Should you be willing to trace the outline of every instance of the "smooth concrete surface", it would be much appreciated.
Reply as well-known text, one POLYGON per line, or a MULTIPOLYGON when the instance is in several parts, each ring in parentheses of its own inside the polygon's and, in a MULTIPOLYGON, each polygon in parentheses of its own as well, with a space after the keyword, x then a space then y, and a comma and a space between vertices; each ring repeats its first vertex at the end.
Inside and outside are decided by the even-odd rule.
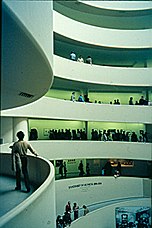
POLYGON ((80 206, 86 204, 84 205, 89 205, 94 204, 100 202, 110 201, 124 199, 144 197, 150 197, 150 193, 147 192, 144 187, 145 183, 147 188, 151 190, 151 183, 150 179, 137 178, 133 177, 123 177, 115 178, 111 176, 99 176, 97 177, 83 177, 60 180, 56 181, 55 185, 56 189, 56 206, 57 214, 62 214, 67 201, 73 202, 77 202, 80 206), (145 180, 149 181, 146 183, 144 181, 145 180), (62 195, 61 192, 61 188, 62 190, 62 195))
POLYGON ((117 201, 119 202, 110 205, 110 204, 99 209, 89 213, 84 217, 77 220, 72 223, 71 228, 78 228, 76 227, 82 228, 86 227, 86 223, 87 224, 87 228, 93 228, 91 227, 98 228, 112 228, 116 227, 116 218, 115 211, 117 207, 151 207, 151 199, 149 198, 138 198, 136 199, 128 200, 121 202, 117 201))
POLYGON ((86 83, 94 83, 97 85, 104 85, 131 86, 135 86, 148 87, 152 85, 152 78, 151 80, 152 69, 150 68, 146 68, 140 67, 142 68, 124 67, 117 67, 107 66, 97 65, 93 64, 93 65, 82 63, 81 64, 78 62, 68 59, 60 57, 61 56, 54 55, 54 73, 56 77, 59 77, 65 79, 83 82, 86 83), (144 76, 144 82, 143 79, 143 74, 144 76))
MULTIPOLYGON (((66 101, 64 100, 46 97, 43 97, 37 101, 32 104, 30 104, 20 107, 20 109, 16 108, 2 111, 1 115, 4 117, 18 117, 35 118, 61 120, 74 120, 94 122, 104 122, 125 123, 135 123, 152 124, 152 115, 149 114, 152 113, 152 106, 124 105, 97 104, 93 103, 77 102, 66 101)), ((3 127, 3 131, 5 130, 3 127)))
POLYGON ((110 29, 87 25, 88 24, 81 23, 64 16, 55 11, 53 12, 54 24, 54 32, 67 37, 73 40, 75 40, 89 44, 100 46, 103 46, 117 48, 150 48, 151 46, 151 29, 144 30, 128 30, 128 31, 116 29, 110 29), (67 26, 63 26, 64 23, 67 26))
POLYGON ((24 191, 18 192, 14 191, 15 184, 14 179, 15 173, 12 172, 11 167, 11 153, 0 153, 0 172, 3 177, 10 176, 13 181, 11 185, 9 184, 8 180, 5 181, 2 189, 1 190, 1 197, 4 203, 1 204, 2 206, 5 205, 4 209, 3 214, 0 219, 0 227, 7 228, 27 228, 30 223, 30 228, 35 228, 55 227, 56 212, 55 211, 56 206, 55 203, 55 187, 54 168, 52 164, 47 160, 38 156, 39 157, 32 156, 28 156, 29 179, 32 184, 36 188, 30 195, 26 195, 24 187, 24 185, 22 189, 24 191), (8 202, 6 201, 4 196, 7 196, 8 202), (17 196, 19 201, 15 202, 17 196))
POLYGON ((31 191, 30 193, 26 193, 26 187, 25 189, 23 181, 22 183, 22 187, 21 191, 16 191, 15 188, 16 182, 15 178, 8 176, 0 176, 0 217, 7 213, 9 211, 14 208, 22 202, 31 195, 34 191, 35 190, 33 186, 31 184, 31 191))

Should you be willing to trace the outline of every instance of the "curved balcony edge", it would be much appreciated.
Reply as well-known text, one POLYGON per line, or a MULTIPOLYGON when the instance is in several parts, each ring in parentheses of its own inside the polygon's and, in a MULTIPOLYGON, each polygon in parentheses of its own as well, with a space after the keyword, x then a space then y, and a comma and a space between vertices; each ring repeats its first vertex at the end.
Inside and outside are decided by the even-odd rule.
MULTIPOLYGON (((28 156, 29 161, 29 165, 31 169, 29 175, 30 175, 30 179, 38 185, 36 190, 25 200, 17 206, 1 217, 0 223, 0 227, 8 227, 6 228, 20 226, 21 223, 23 228, 31 224, 30 227, 48 227, 48 224, 52 225, 52 227, 55 227, 55 215, 56 217, 55 208, 55 193, 54 172, 54 168, 52 164, 48 162, 45 158, 39 157, 28 156), (39 176, 35 173, 40 171, 39 176), (47 210, 43 210, 43 208, 47 208, 47 210), (41 198, 41 203, 39 202, 41 198), (49 197, 49 202, 48 200, 49 197), (34 211, 33 209, 34 206, 34 211)), ((12 175, 11 166, 11 153, 1 153, 1 173, 4 175, 12 175), (6 170, 6 163, 8 168, 6 170)))
POLYGON ((69 120, 90 121, 105 122, 136 123, 152 124, 152 117, 150 114, 152 106, 124 105, 97 104, 67 101, 53 98, 44 97, 31 104, 18 108, 2 111, 1 114, 2 117, 18 117, 39 118, 44 119, 65 120, 69 120), (65 112, 61 112, 62 109, 65 112), (34 109, 34 114, 33 112, 34 109))

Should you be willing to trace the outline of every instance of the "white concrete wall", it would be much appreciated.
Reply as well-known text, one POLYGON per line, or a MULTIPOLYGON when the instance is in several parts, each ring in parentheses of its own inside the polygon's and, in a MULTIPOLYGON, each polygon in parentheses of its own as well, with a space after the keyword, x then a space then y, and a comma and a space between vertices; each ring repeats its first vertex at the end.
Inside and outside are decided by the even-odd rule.
POLYGON ((64 16, 54 11, 53 13, 54 19, 54 32, 72 39, 89 44, 91 44, 101 46, 111 47, 132 48, 145 48, 152 47, 151 36, 151 29, 143 30, 116 30, 96 27, 81 23, 78 22, 64 16), (63 24, 65 25, 67 26, 63 26, 63 24))
MULTIPOLYGON (((4 117, 25 117, 32 118, 30 117, 37 118, 53 119, 78 120, 90 121, 111 122, 120 122, 137 123, 152 124, 152 116, 151 114, 152 110, 152 106, 140 106, 136 105, 132 106, 126 105, 118 105, 100 104, 86 103, 66 101, 47 97, 44 97, 31 104, 26 105, 19 108, 9 109, 11 110, 2 111, 1 115, 4 117)), ((69 93, 69 98, 71 95, 69 93)))
POLYGON ((88 159, 92 159, 99 158, 97 159, 105 158, 107 159, 112 158, 138 160, 148 160, 150 161, 152 159, 151 154, 152 153, 151 148, 151 143, 137 143, 119 142, 115 142, 85 141, 59 141, 42 140, 38 141, 29 141, 38 152, 41 156, 46 158, 50 160, 67 159, 82 159, 80 158, 88 159))
POLYGON ((85 204, 86 205, 113 200, 129 198, 136 197, 143 197, 144 193, 143 192, 143 181, 141 178, 137 178, 121 177, 116 179, 113 177, 84 177, 82 178, 78 178, 63 180, 56 181, 56 200, 57 214, 63 214, 67 201, 70 201, 72 205, 74 203, 72 202, 77 202, 80 207, 85 204))
POLYGON ((101 85, 103 84, 107 85, 111 85, 132 86, 143 86, 141 87, 148 86, 152 86, 152 69, 150 68, 137 68, 111 67, 107 66, 91 65, 77 62, 54 55, 54 75, 61 78, 85 82, 93 83, 101 85), (143 74, 144 76, 144 81, 143 78, 143 74))

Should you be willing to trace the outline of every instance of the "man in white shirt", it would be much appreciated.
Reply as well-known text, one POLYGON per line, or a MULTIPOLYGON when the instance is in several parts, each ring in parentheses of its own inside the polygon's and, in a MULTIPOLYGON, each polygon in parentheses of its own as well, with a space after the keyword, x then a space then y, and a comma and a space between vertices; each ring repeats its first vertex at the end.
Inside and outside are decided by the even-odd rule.
POLYGON ((30 192, 30 185, 28 172, 27 167, 27 150, 28 150, 36 156, 38 156, 36 152, 28 142, 26 142, 23 140, 25 135, 24 134, 22 131, 18 131, 20 132, 17 132, 18 141, 13 144, 12 149, 12 170, 15 170, 16 172, 16 186, 15 190, 21 190, 21 169, 24 176, 25 188, 26 186, 27 191, 26 191, 27 193, 30 192))

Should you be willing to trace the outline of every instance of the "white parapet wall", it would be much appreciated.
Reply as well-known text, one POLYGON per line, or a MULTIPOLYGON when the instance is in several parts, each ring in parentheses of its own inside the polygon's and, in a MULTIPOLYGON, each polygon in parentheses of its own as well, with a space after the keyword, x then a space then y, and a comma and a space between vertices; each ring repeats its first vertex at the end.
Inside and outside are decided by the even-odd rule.
MULTIPOLYGON (((17 227, 28 228, 26 227, 35 228, 35 227, 40 228, 55 227, 55 219, 56 215, 55 208, 55 188, 54 173, 54 169, 53 165, 46 160, 40 157, 36 157, 30 156, 29 159, 29 163, 30 173, 29 171, 30 181, 35 185, 36 183, 37 188, 29 197, 11 210, 9 211, 0 218, 0 227, 5 228, 15 228, 17 227)), ((0 170, 1 174, 6 175, 13 175, 11 168, 11 154, 3 153, 1 155, 1 165, 0 170), (7 164, 7 169, 5 168, 7 164)))
MULTIPOLYGON (((56 181, 56 198, 57 214, 63 214, 67 201, 70 201, 72 205, 76 201, 80 207, 85 204, 86 205, 90 205, 95 203, 102 202, 117 200, 124 199, 124 201, 127 199, 142 197, 146 196, 149 197, 151 196, 147 194, 144 189, 144 183, 142 178, 121 177, 116 179, 113 177, 86 177, 81 178, 78 178, 63 180, 56 181)), ((146 179, 148 182, 146 186, 150 189, 150 180, 146 179)))
POLYGON ((86 227, 86 223, 87 224, 87 228, 92 228, 92 227, 96 228, 100 227, 101 228, 112 228, 116 227, 116 216, 115 211, 117 207, 124 207, 122 208, 129 207, 137 207, 141 208, 142 206, 147 207, 151 207, 151 200, 147 198, 142 198, 144 199, 138 199, 124 202, 120 203, 115 203, 117 204, 107 206, 97 210, 93 212, 88 214, 84 217, 82 217, 74 222, 72 223, 71 228, 78 228, 76 227, 82 228, 86 227))

